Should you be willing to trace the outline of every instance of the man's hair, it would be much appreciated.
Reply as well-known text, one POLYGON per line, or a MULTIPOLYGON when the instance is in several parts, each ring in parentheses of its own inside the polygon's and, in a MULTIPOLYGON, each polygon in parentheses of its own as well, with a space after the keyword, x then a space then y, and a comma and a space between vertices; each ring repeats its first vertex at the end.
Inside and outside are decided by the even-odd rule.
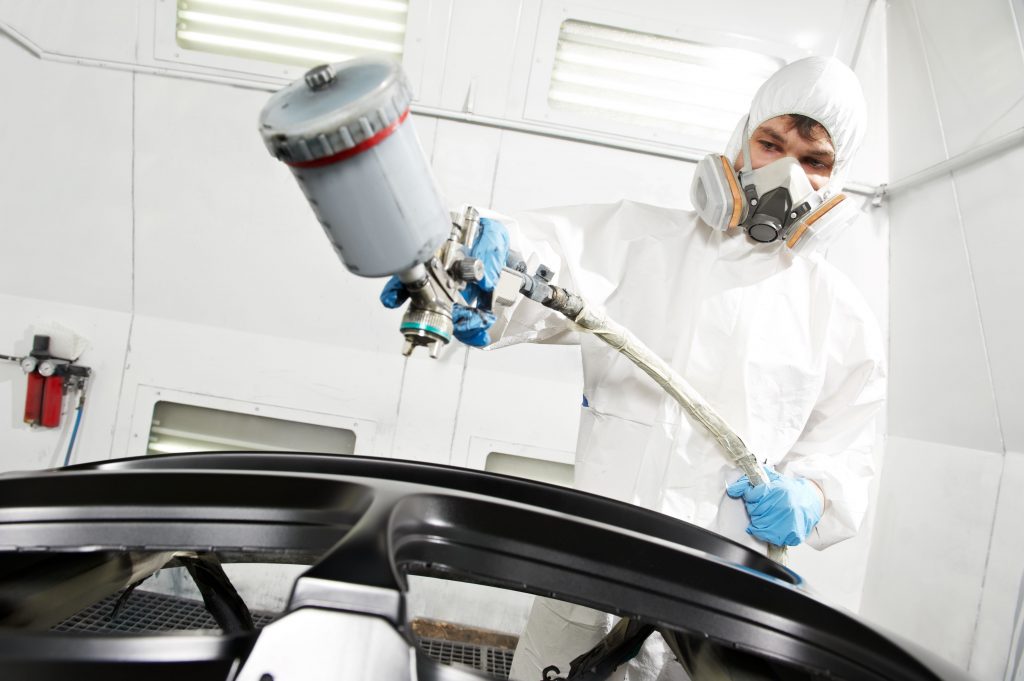
POLYGON ((792 127, 796 129, 799 136, 806 141, 817 141, 823 137, 831 143, 831 138, 828 132, 823 125, 814 119, 808 116, 800 114, 788 114, 787 117, 792 125, 792 127))

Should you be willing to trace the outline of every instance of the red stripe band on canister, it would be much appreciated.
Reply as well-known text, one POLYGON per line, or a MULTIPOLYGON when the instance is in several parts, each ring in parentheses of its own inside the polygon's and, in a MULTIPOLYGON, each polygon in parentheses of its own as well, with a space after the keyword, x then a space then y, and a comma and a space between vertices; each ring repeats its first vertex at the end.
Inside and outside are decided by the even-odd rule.
POLYGON ((315 168, 333 164, 342 161, 365 151, 375 146, 391 135, 405 120, 411 111, 407 108, 396 121, 379 131, 371 137, 350 148, 329 156, 308 161, 296 162, 283 161, 288 165, 295 168, 315 168))

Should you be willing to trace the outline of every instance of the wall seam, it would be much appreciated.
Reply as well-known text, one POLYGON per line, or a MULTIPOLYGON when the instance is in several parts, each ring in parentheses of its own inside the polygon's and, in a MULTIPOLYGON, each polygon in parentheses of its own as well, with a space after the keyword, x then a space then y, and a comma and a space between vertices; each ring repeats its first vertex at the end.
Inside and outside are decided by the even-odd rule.
MULTIPOLYGON (((982 597, 979 601, 978 610, 971 642, 970 655, 968 661, 968 670, 971 668, 978 639, 982 607, 989 573, 989 568, 995 536, 995 527, 999 512, 1000 499, 1006 472, 1007 449, 999 417, 998 403, 996 403, 996 416, 1000 429, 1000 437, 1003 449, 1003 453, 997 487, 992 524, 988 544, 988 551, 984 565, 981 587, 982 597)), ((1013 0, 1008 0, 1008 6, 1018 44, 1019 55, 1024 61, 1024 38, 1021 33, 1021 24, 1013 0)), ((1003 672, 1003 678, 1010 678, 1014 638, 1011 633, 1010 647, 1007 651, 1003 672)), ((986 361, 988 360, 987 345, 986 346, 986 361)), ((991 381, 991 366, 988 367, 991 381)), ((981 313, 979 305, 979 317, 981 313)), ((1016 621, 1013 628, 1016 629, 1016 621)))
POLYGON ((1024 58, 1024 36, 1022 36, 1022 32, 1021 19, 1018 15, 1014 4, 1014 0, 1008 0, 1011 17, 1013 21, 1015 31, 1018 41, 1018 45, 1022 58, 1024 58))
MULTIPOLYGON (((447 465, 454 465, 453 458, 455 441, 458 429, 465 383, 468 371, 468 363, 471 349, 467 346, 459 348, 464 354, 462 365, 455 411, 448 448, 448 460, 447 465)), ((467 462, 460 465, 465 466, 467 462)))
POLYGON ((994 386, 994 380, 990 354, 988 348, 986 328, 983 317, 969 243, 966 234, 966 229, 963 210, 961 208, 957 181, 954 172, 951 176, 952 199, 956 210, 963 250, 965 255, 972 295, 974 300, 977 321, 981 335, 982 349, 991 396, 993 408, 995 424, 999 439, 1000 450, 1005 459, 1007 449, 1000 416, 998 399, 994 386))
POLYGON ((505 131, 499 131, 498 144, 491 180, 491 186, 488 201, 488 207, 494 210, 494 199, 496 191, 496 185, 500 164, 500 159, 504 143, 505 131))
POLYGON ((859 60, 864 40, 870 24, 872 11, 877 1, 878 0, 868 0, 862 19, 860 28, 855 45, 853 54, 851 57, 849 65, 851 69, 855 69, 859 60))
MULTIPOLYGON (((949 172, 949 181, 963 248, 982 344, 982 349, 992 401, 995 423, 1000 443, 1000 449, 1004 457, 1006 452, 1005 440, 999 412, 985 330, 977 288, 977 284, 966 234, 965 222, 959 199, 958 187, 954 172, 949 172)), ((942 116, 935 88, 935 82, 920 20, 914 0, 909 0, 914 19, 933 103, 935 110, 944 152, 946 159, 950 158, 942 116)))
MULTIPOLYGON (((1018 632, 1021 596, 1024 591, 1024 586, 1018 590, 1018 606, 1011 629, 1011 636, 1003 671, 1003 679, 1010 679, 1012 673, 1017 671, 1016 664, 1020 659, 1019 654, 1016 660, 1013 659, 1014 647, 1014 633, 1018 632), (1011 663, 1015 664, 1011 670, 1011 663)), ((1019 56, 1024 60, 1024 37, 1022 33, 1021 17, 1017 13, 1014 0, 1008 0, 1008 5, 1018 43, 1019 56)), ((1000 496, 1005 477, 1007 456, 1005 441, 1003 442, 1004 452, 997 491, 995 514, 998 517, 1000 496)), ((969 661, 969 669, 974 655, 974 647, 977 641, 977 623, 972 641, 971 657, 969 661)), ((982 588, 983 595, 988 573, 988 558, 985 565, 986 571, 983 577, 982 588)), ((994 535, 994 522, 993 531, 989 543, 989 559, 991 556, 994 535)), ((1022 576, 1022 584, 1024 584, 1024 576, 1022 576)))
MULTIPOLYGON (((971 669, 975 656, 986 588, 989 574, 1002 486, 1006 464, 1006 443, 1000 416, 998 397, 995 390, 991 359, 988 347, 987 336, 970 248, 966 233, 966 226, 959 196, 959 191, 956 173, 951 171, 950 180, 953 200, 970 282, 982 344, 982 349, 992 402, 993 415, 1001 449, 1000 471, 998 476, 986 552, 982 566, 981 579, 973 626, 968 649, 967 670, 971 669)), ((941 122, 941 112, 938 113, 946 155, 949 159, 948 148, 945 141, 945 132, 941 122)), ((929 64, 928 71, 934 98, 934 83, 929 64)), ((918 22, 918 30, 921 30, 915 7, 915 18, 918 22)), ((927 52, 924 59, 928 65, 927 52)))
POLYGON ((911 8, 922 56, 928 81, 928 85, 937 119, 944 155, 947 161, 950 157, 942 115, 935 88, 935 82, 920 20, 915 1, 911 0, 909 3, 911 8))
POLYGON ((403 404, 403 400, 405 393, 405 384, 408 365, 411 357, 407 356, 403 359, 398 396, 395 407, 395 420, 392 432, 390 450, 384 455, 392 459, 395 454, 395 439, 398 429, 398 425, 401 421, 400 416, 403 404))
POLYGON ((108 459, 115 458, 114 449, 117 439, 116 435, 123 411, 122 403, 129 366, 134 323, 136 316, 136 200, 135 192, 136 186, 136 116, 137 74, 133 72, 131 82, 130 118, 131 123, 130 140, 131 157, 130 166, 130 289, 129 320, 121 380, 116 403, 117 407, 108 459))

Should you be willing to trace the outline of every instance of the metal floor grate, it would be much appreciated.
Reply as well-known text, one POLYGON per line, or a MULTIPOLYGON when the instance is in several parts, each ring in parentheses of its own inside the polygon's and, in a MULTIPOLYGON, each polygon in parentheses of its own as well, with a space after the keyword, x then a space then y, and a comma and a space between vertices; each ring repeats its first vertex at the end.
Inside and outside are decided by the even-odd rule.
POLYGON ((431 659, 444 664, 462 664, 486 673, 494 678, 508 680, 514 650, 438 639, 421 638, 419 642, 421 647, 431 659))
MULTIPOLYGON (((122 592, 109 596, 53 627, 52 631, 90 633, 138 633, 192 630, 219 630, 218 626, 201 601, 177 597, 148 591, 136 590, 123 606, 116 619, 111 620, 110 616, 122 592)), ((419 645, 431 659, 443 664, 462 664, 504 681, 508 679, 513 655, 512 649, 431 638, 419 638, 419 645)), ((252 616, 258 629, 272 622, 276 616, 253 611, 252 616)))
MULTIPOLYGON (((220 629, 201 601, 171 596, 137 589, 128 599, 114 621, 109 618, 122 591, 109 596, 53 627, 52 631, 100 633, 149 632, 191 630, 216 630, 220 629)), ((252 612, 253 621, 258 629, 273 621, 274 615, 252 612)))

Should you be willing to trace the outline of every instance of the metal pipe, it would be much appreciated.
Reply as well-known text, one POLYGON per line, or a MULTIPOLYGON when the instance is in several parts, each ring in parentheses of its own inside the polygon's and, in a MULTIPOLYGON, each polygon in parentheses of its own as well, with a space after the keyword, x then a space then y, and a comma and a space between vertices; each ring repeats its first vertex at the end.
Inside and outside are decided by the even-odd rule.
POLYGON ((976 147, 951 158, 888 184, 880 187, 883 194, 887 196, 903 192, 916 186, 946 174, 950 174, 966 167, 1002 153, 1007 152, 1024 142, 1024 127, 1015 130, 994 140, 976 147))
MULTIPOLYGON (((546 125, 484 116, 470 113, 450 111, 428 106, 413 104, 410 109, 415 114, 498 129, 616 149, 694 163, 698 162, 706 156, 707 152, 656 144, 575 130, 569 131, 546 125)), ((873 197, 878 191, 878 186, 862 183, 852 182, 844 185, 844 192, 873 197)))
POLYGON ((521 132, 560 140, 579 142, 696 163, 704 157, 707 153, 694 150, 668 148, 664 145, 653 144, 619 138, 613 136, 582 132, 578 130, 564 130, 548 125, 490 117, 470 113, 446 110, 414 103, 411 107, 412 113, 443 119, 516 132, 521 132))
MULTIPOLYGON (((702 159, 707 152, 681 148, 577 130, 564 130, 548 125, 483 116, 471 113, 452 111, 413 103, 411 109, 414 114, 556 139, 588 144, 694 163, 702 159)), ((164 67, 153 67, 141 64, 114 61, 104 59, 68 56, 45 51, 6 22, 0 21, 0 34, 5 34, 40 59, 73 64, 222 84, 263 91, 273 92, 289 80, 270 76, 224 76, 194 71, 175 65, 164 67)), ((844 188, 845 192, 875 197, 879 190, 875 185, 863 183, 848 183, 844 188)))

